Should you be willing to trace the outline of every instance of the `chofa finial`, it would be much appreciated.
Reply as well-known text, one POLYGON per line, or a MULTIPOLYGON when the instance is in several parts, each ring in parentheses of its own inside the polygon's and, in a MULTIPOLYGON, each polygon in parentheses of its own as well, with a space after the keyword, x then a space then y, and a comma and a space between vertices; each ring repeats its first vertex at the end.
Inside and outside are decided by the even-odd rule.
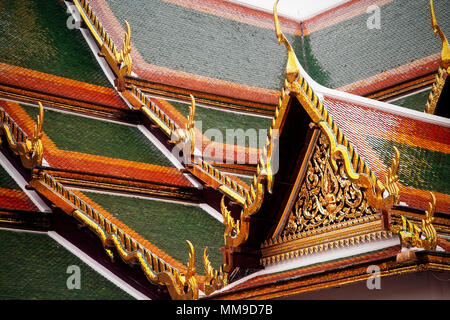
POLYGON ((300 73, 299 63, 294 51, 291 45, 287 39, 284 35, 281 30, 279 21, 277 13, 277 6, 279 0, 276 0, 274 4, 273 10, 275 27, 276 34, 279 44, 283 43, 286 47, 288 54, 288 59, 286 69, 286 78, 289 84, 290 83, 294 82, 298 77, 300 73))
POLYGON ((430 4, 431 20, 432 26, 434 33, 439 35, 441 39, 442 43, 441 59, 441 63, 442 67, 446 70, 447 74, 450 74, 450 47, 448 41, 439 26, 437 22, 434 10, 433 1, 434 0, 430 0, 430 4))

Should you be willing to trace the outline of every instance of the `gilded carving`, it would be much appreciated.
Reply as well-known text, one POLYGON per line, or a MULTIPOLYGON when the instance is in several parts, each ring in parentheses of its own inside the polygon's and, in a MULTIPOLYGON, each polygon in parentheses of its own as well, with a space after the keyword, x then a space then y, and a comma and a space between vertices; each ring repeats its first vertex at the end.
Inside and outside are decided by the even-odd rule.
POLYGON ((2 123, 2 128, 4 132, 9 146, 14 153, 20 157, 22 164, 25 168, 30 169, 36 166, 40 166, 42 164, 43 152, 42 140, 43 130, 44 112, 42 104, 39 101, 39 113, 37 123, 34 128, 33 134, 31 139, 26 138, 24 141, 15 141, 13 131, 7 123, 2 123))
POLYGON ((391 231, 398 234, 401 240, 402 245, 406 247, 416 247, 431 250, 435 250, 437 245, 437 234, 435 229, 432 223, 434 219, 434 215, 436 206, 436 199, 433 193, 431 191, 430 193, 432 200, 429 204, 429 209, 425 213, 425 218, 421 222, 421 226, 416 225, 403 216, 401 216, 401 225, 394 225, 391 227, 391 231))
POLYGON ((194 95, 190 95, 191 101, 188 118, 184 129, 179 129, 173 132, 176 137, 176 140, 170 140, 169 143, 177 144, 181 143, 184 145, 189 146, 189 150, 183 148, 184 151, 185 165, 191 164, 194 154, 195 150, 195 117, 196 107, 194 95))
POLYGON ((442 43, 441 62, 441 66, 443 67, 447 74, 450 74, 450 47, 447 39, 442 31, 439 26, 436 19, 435 12, 434 14, 433 0, 430 0, 430 6, 431 18, 432 26, 434 33, 439 35, 441 39, 442 43))
POLYGON ((329 140, 323 132, 319 137, 313 155, 308 164, 306 175, 284 231, 283 235, 295 234, 301 232, 334 224, 350 219, 358 218, 364 216, 374 214, 376 210, 370 207, 363 191, 354 183, 349 180, 342 164, 337 160, 337 169, 334 169, 330 160, 330 151, 329 140))
POLYGON ((207 247, 206 247, 203 254, 204 272, 205 270, 206 277, 204 285, 205 285, 205 291, 206 295, 209 295, 215 291, 221 289, 227 285, 227 281, 228 273, 224 272, 222 267, 220 267, 219 271, 214 270, 207 254, 207 247))

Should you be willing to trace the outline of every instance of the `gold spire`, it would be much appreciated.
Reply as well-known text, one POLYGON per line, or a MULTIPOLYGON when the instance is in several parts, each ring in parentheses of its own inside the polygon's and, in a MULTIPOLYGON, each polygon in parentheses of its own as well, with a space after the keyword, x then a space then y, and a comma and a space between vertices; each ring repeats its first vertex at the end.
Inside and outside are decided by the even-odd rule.
POLYGON ((277 13, 277 5, 279 0, 276 0, 274 4, 273 10, 275 27, 276 35, 278 40, 278 44, 283 43, 286 47, 288 53, 288 57, 286 69, 286 78, 289 83, 294 82, 298 77, 300 73, 299 63, 294 51, 291 45, 287 39, 281 31, 281 30, 277 13))

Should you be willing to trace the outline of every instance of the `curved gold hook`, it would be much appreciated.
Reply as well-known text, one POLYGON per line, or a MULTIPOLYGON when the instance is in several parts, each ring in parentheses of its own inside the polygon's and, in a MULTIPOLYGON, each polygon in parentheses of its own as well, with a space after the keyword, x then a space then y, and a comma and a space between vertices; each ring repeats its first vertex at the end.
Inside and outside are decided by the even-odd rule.
POLYGON ((447 74, 450 74, 450 47, 447 39, 442 31, 439 26, 437 22, 434 10, 433 1, 434 0, 430 0, 430 4, 431 20, 432 26, 434 33, 439 35, 441 39, 442 43, 441 61, 442 67, 446 69, 447 74))
POLYGON ((277 6, 279 0, 276 0, 274 4, 273 11, 274 16, 275 30, 277 38, 279 44, 283 43, 287 49, 288 55, 288 59, 286 69, 286 78, 289 83, 294 82, 298 77, 300 73, 299 63, 294 51, 291 45, 287 39, 284 35, 281 30, 279 21, 277 13, 277 6))

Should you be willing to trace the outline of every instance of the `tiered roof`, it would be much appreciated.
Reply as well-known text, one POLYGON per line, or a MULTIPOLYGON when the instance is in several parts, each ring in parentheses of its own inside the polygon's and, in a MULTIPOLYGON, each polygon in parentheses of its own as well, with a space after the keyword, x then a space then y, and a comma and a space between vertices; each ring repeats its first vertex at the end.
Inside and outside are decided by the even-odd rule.
MULTIPOLYGON (((2 110, 2 164, 18 170, 0 173, 0 208, 3 226, 56 231, 109 268, 117 271, 137 290, 155 299, 196 299, 205 293, 215 298, 273 298, 362 280, 365 264, 380 262, 386 275, 427 269, 448 270, 448 216, 450 209, 448 182, 449 119, 423 113, 429 88, 440 62, 440 46, 430 33, 425 1, 413 1, 407 6, 391 1, 374 1, 381 8, 382 30, 366 28, 368 1, 350 1, 301 23, 282 18, 273 25, 272 14, 222 1, 153 0, 138 4, 133 1, 73 0, 83 22, 81 31, 67 28, 66 6, 62 1, 51 5, 25 0, 1 9, 5 15, 2 36, 5 42, 18 44, 0 52, 0 106, 2 110), (399 234, 404 248, 408 240, 395 224, 406 216, 417 226, 434 215, 437 242, 408 266, 398 264, 400 249, 399 234), (244 143, 223 156, 199 157, 214 139, 207 132, 214 127, 225 138, 227 129, 267 129, 267 140, 263 147, 244 143), (319 176, 316 202, 309 202, 325 220, 301 226, 302 222, 314 209, 302 207, 302 188, 312 183, 319 176), (173 146, 196 142, 195 153, 176 160, 171 153, 173 146), (405 108, 357 96, 351 93, 383 100, 402 97, 405 108), (226 163, 229 158, 254 156, 251 163, 226 163), (343 252, 336 262, 326 257, 331 249, 343 252), (323 253, 320 265, 312 266, 310 262, 323 253), (25 220, 27 213, 37 213, 40 218, 25 220), (288 60, 276 39, 288 49, 288 60), (34 130, 43 123, 43 133, 36 135, 34 130), (429 207, 431 190, 437 201, 429 207), (337 197, 337 184, 346 191, 337 197), (198 253, 208 247, 202 262, 198 253), (279 172, 274 162, 279 151, 279 172), (202 128, 197 127, 194 121, 202 121, 202 128), (36 107, 42 101, 45 111, 36 107), (33 22, 22 27, 22 20, 33 22), (76 229, 78 223, 87 229, 76 229)), ((445 1, 434 3, 443 32, 449 28, 445 1)), ((111 292, 110 299, 127 295, 102 283, 97 285, 111 292)), ((42 248, 41 240, 27 235, 29 241, 42 248)), ((220 148, 230 147, 226 143, 213 142, 220 148)), ((79 297, 91 299, 88 291, 79 297)))

